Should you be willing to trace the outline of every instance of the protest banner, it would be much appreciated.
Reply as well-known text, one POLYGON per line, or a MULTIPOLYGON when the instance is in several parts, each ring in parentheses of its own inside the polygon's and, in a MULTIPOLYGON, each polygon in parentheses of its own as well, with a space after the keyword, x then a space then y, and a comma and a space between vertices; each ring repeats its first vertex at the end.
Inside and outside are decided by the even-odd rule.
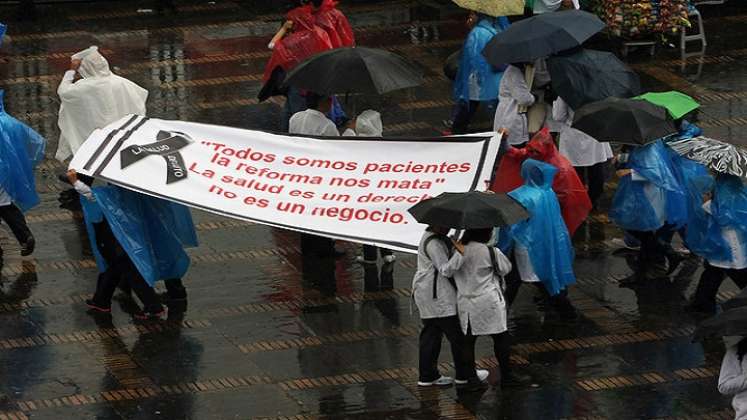
POLYGON ((70 167, 83 174, 133 190, 225 216, 338 239, 375 245, 414 253, 425 227, 414 220, 406 210, 421 200, 443 193, 486 189, 501 140, 497 134, 432 139, 354 138, 320 138, 277 134, 189 122, 160 120, 131 115, 93 133, 75 155, 70 167))

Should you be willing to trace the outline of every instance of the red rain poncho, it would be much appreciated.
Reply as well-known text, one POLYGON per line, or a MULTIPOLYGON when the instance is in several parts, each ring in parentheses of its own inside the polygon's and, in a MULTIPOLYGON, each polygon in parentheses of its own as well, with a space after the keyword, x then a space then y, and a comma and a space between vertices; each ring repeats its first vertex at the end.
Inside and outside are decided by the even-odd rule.
POLYGON ((348 47, 355 45, 355 38, 351 27, 347 18, 340 10, 336 8, 337 2, 333 0, 324 0, 322 4, 315 13, 316 24, 320 27, 325 30, 329 37, 333 48, 348 47))
POLYGON ((520 174, 522 162, 529 158, 543 161, 558 168, 558 172, 554 179, 552 187, 558 198, 563 218, 571 236, 587 217, 592 207, 587 190, 569 161, 559 153, 547 128, 542 128, 523 149, 512 148, 504 155, 497 170, 491 190, 498 193, 507 193, 519 187, 524 183, 520 174))
POLYGON ((275 44, 271 57, 264 71, 263 82, 267 82, 270 78, 274 69, 280 67, 287 72, 309 57, 320 52, 333 49, 328 35, 323 29, 316 25, 311 6, 308 5, 292 9, 285 18, 293 23, 292 33, 288 34, 275 44))

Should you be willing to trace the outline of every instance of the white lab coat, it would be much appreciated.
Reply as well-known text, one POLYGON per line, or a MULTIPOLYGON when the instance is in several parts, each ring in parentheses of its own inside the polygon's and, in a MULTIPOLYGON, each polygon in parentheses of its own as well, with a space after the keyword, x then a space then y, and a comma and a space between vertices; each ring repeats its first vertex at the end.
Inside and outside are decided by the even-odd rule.
POLYGON ((482 243, 471 242, 465 246, 464 255, 456 252, 445 266, 441 270, 441 274, 447 277, 454 277, 457 284, 457 307, 462 330, 466 335, 469 325, 472 335, 490 335, 497 334, 507 331, 507 307, 500 284, 500 278, 494 272, 489 252, 494 252, 500 276, 504 276, 511 271, 511 264, 507 257, 499 250, 482 243))
POLYGON ((527 142, 529 138, 527 126, 527 118, 525 113, 519 113, 519 106, 523 106, 527 107, 534 104, 535 99, 527 85, 523 71, 515 66, 509 65, 505 71, 501 80, 499 90, 499 102, 496 110, 494 122, 494 131, 504 128, 509 129, 508 140, 509 144, 514 145, 527 142))
POLYGON ((743 420, 747 419, 747 374, 747 357, 743 358, 740 363, 737 353, 737 346, 728 347, 724 356, 718 381, 718 389, 721 394, 734 396, 732 400, 732 406, 736 413, 735 420, 743 420))
POLYGON ((428 243, 427 252, 424 248, 425 242, 435 233, 426 231, 422 237, 418 248, 417 269, 413 279, 412 288, 413 298, 420 314, 421 319, 438 318, 453 316, 457 315, 457 297, 455 288, 451 283, 441 272, 449 261, 448 249, 443 240, 433 239, 428 243), (433 284, 436 280, 437 294, 437 299, 433 298, 433 284))
POLYGON ((60 161, 64 161, 75 153, 95 129, 101 128, 129 114, 145 115, 148 91, 126 79, 111 73, 108 63, 94 46, 78 54, 74 58, 83 57, 78 71, 83 78, 73 83, 75 71, 66 72, 57 90, 61 103, 58 120, 58 124, 61 133, 58 147, 55 157, 60 161))
POLYGON ((292 134, 298 134, 322 136, 338 136, 340 135, 334 123, 330 120, 320 111, 311 109, 295 113, 290 119, 289 124, 289 132, 292 134))
MULTIPOLYGON (((709 264, 715 267, 730 269, 742 269, 747 268, 747 247, 745 243, 745 239, 740 232, 727 226, 721 228, 721 234, 725 242, 728 244, 732 258, 730 260, 720 261, 716 261, 708 260, 709 264)), ((712 201, 708 200, 702 207, 709 214, 711 214, 711 209, 712 201)))
POLYGON ((594 165, 598 163, 605 162, 613 157, 613 152, 608 142, 600 142, 583 132, 571 127, 574 116, 574 112, 562 98, 558 97, 553 103, 552 112, 552 119, 558 123, 560 133, 559 140, 559 152, 569 160, 574 167, 585 167, 594 165))

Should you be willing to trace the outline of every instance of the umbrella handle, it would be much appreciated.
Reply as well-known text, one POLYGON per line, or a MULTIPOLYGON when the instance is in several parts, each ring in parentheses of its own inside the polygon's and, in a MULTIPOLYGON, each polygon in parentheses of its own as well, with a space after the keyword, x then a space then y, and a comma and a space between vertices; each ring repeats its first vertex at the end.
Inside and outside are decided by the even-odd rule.
POLYGON ((292 22, 290 21, 286 21, 272 38, 268 46, 271 49, 273 49, 275 44, 281 40, 286 34, 288 29, 293 27, 292 26, 292 22))
MULTIPOLYGON (((535 69, 533 64, 528 64, 525 69, 525 79, 527 86, 530 91, 532 90, 533 84, 534 79, 535 69)), ((527 106, 520 105, 518 108, 518 113, 525 113, 529 110, 527 106)))

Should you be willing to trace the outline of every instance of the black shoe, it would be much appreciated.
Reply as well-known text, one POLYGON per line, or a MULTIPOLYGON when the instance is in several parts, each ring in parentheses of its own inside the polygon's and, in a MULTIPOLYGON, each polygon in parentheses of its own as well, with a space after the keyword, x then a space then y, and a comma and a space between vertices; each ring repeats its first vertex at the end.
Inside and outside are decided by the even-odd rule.
POLYGON ((97 303, 94 299, 88 299, 84 302, 89 309, 89 311, 94 313, 109 314, 111 313, 111 306, 108 306, 97 303))
POLYGON ((483 390, 489 387, 489 385, 486 381, 482 381, 477 378, 471 378, 465 383, 455 384, 457 390, 462 391, 478 391, 483 390))
POLYGON ((22 256, 27 256, 31 255, 34 251, 35 247, 35 238, 31 235, 27 240, 22 246, 20 254, 22 256))
POLYGON ((162 307, 156 307, 145 310, 134 314, 135 319, 140 320, 153 320, 162 319, 166 313, 166 309, 162 307))

